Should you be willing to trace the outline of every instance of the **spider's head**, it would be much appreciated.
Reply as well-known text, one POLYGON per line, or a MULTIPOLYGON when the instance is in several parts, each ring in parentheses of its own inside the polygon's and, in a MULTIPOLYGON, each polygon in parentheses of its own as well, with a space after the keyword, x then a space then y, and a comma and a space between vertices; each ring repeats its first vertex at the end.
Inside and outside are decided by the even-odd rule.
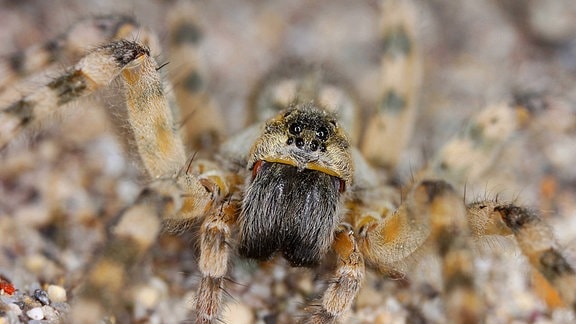
POLYGON ((265 261, 279 251, 293 266, 311 266, 319 263, 330 247, 334 239, 334 232, 341 219, 339 210, 341 193, 346 190, 346 184, 351 181, 352 173, 351 151, 348 139, 337 123, 334 115, 312 104, 304 104, 291 107, 269 121, 260 137, 253 146, 249 161, 253 176, 245 194, 240 219, 241 234, 240 241, 240 255, 265 261))
POLYGON ((255 176, 262 163, 278 163, 290 165, 302 170, 306 169, 319 171, 342 180, 346 184, 350 182, 352 175, 352 160, 349 139, 339 125, 334 114, 318 107, 311 102, 290 107, 268 121, 263 132, 252 148, 249 160, 249 166, 255 176))

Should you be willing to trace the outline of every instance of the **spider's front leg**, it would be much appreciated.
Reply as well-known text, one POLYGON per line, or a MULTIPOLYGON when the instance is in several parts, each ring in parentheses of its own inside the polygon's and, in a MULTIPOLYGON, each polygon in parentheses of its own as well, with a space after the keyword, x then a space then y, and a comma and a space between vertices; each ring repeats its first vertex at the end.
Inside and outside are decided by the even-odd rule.
POLYGON ((535 287, 543 292, 542 296, 548 304, 564 306, 576 310, 576 270, 564 254, 556 239, 552 228, 543 220, 537 211, 507 203, 499 203, 495 201, 480 201, 468 204, 468 216, 472 225, 473 235, 479 237, 487 235, 508 235, 513 234, 522 252, 528 259, 533 268, 538 271, 535 275, 541 275, 543 279, 534 282, 535 287))
POLYGON ((230 245, 231 227, 235 223, 238 207, 232 202, 224 204, 219 210, 212 211, 204 220, 201 227, 199 268, 201 272, 202 276, 195 303, 196 323, 210 323, 218 318, 223 287, 223 281, 228 269, 228 265, 230 252, 230 245))
POLYGON ((134 284, 133 271, 159 235, 162 227, 169 231, 179 231, 203 216, 201 229, 199 266, 203 278, 198 289, 195 312, 199 323, 211 322, 216 319, 220 308, 223 277, 227 271, 231 225, 235 222, 237 213, 237 204, 232 200, 222 203, 221 194, 226 195, 228 183, 224 173, 218 173, 213 169, 206 168, 210 163, 196 160, 191 168, 173 178, 156 180, 141 192, 140 198, 121 215, 118 220, 109 230, 109 239, 95 263, 90 267, 85 285, 74 308, 72 318, 79 322, 90 321, 105 314, 115 314, 123 302, 131 303, 134 299, 129 288, 134 284))
POLYGON ((128 65, 149 56, 149 50, 133 42, 119 41, 102 46, 88 54, 73 67, 44 86, 32 93, 21 98, 0 111, 0 149, 6 146, 9 141, 32 122, 43 119, 59 107, 67 104, 110 84, 128 65))
MULTIPOLYGON (((174 123, 174 118, 164 92, 164 87, 157 70, 157 66, 148 49, 136 43, 122 40, 102 46, 87 54, 79 63, 51 82, 0 111, 0 120, 3 126, 0 132, 0 147, 18 132, 33 121, 49 115, 51 111, 107 85, 119 75, 124 91, 129 130, 133 138, 134 147, 145 175, 151 182, 133 205, 129 206, 110 227, 108 240, 96 260, 90 266, 87 272, 86 281, 80 290, 74 304, 71 317, 76 322, 90 322, 102 318, 105 314, 118 316, 124 303, 132 301, 130 285, 134 281, 132 271, 154 242, 159 234, 163 222, 173 227, 208 215, 203 224, 200 264, 206 282, 215 277, 218 284, 226 271, 227 257, 218 250, 225 247, 230 225, 234 220, 231 204, 220 209, 216 204, 221 196, 227 196, 231 186, 228 178, 210 163, 199 161, 187 163, 184 147, 174 123)), ((204 313, 214 317, 220 297, 205 298, 204 293, 220 294, 220 290, 203 284, 200 289, 199 305, 212 304, 204 313)))
POLYGON ((556 290, 564 302, 566 306, 576 311, 576 270, 563 254, 555 238, 552 230, 540 217, 536 212, 520 207, 509 204, 495 207, 494 211, 500 214, 504 222, 512 231, 522 251, 528 258, 533 267, 539 271, 544 277, 556 290))

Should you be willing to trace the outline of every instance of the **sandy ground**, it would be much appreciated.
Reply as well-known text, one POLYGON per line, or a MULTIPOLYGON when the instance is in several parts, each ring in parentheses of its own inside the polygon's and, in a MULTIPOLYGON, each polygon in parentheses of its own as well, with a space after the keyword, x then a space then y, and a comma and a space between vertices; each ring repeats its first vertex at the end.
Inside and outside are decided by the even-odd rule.
MULTIPOLYGON (((403 182, 464 125, 466 120, 487 103, 510 101, 514 95, 538 94, 545 107, 529 128, 520 132, 508 144, 489 173, 470 185, 466 200, 498 197, 540 210, 569 255, 576 256, 576 167, 576 116, 576 5, 569 0, 545 4, 535 1, 466 2, 458 5, 448 0, 418 1, 418 36, 424 60, 424 79, 420 101, 420 112, 412 142, 405 151, 395 177, 403 182)), ((27 322, 37 316, 35 308, 41 308, 45 322, 59 322, 67 313, 83 273, 105 238, 105 225, 136 197, 142 185, 134 164, 125 156, 104 111, 109 101, 96 97, 72 105, 54 118, 43 122, 40 129, 26 134, 0 155, 0 275, 18 290, 14 295, 0 294, 0 323, 27 322)), ((256 81, 282 57, 296 56, 333 65, 350 80, 364 105, 374 104, 379 90, 373 86, 378 78, 377 33, 378 14, 376 1, 362 1, 351 5, 345 1, 241 1, 199 1, 205 35, 200 58, 207 76, 209 90, 224 111, 230 135, 246 127, 245 102, 256 81)), ((80 18, 97 14, 128 13, 166 39, 166 17, 174 1, 18 1, 0 0, 0 55, 6 55, 56 36, 80 18)), ((223 322, 291 323, 306 301, 316 293, 324 272, 289 268, 281 260, 260 266, 235 258, 223 322)), ((528 264, 510 239, 489 239, 478 244, 478 283, 488 300, 487 323, 567 323, 575 320, 573 312, 549 306, 534 293, 528 264)), ((184 322, 199 279, 195 261, 194 232, 177 236, 165 234, 137 269, 142 279, 136 294, 137 305, 130 311, 134 322, 169 323, 184 322)), ((435 260, 426 260, 403 280, 386 280, 371 271, 347 321, 353 323, 442 322, 440 285, 435 260)), ((170 61, 169 53, 160 50, 158 61, 170 61)), ((165 71, 168 76, 178 73, 169 63, 165 71)))

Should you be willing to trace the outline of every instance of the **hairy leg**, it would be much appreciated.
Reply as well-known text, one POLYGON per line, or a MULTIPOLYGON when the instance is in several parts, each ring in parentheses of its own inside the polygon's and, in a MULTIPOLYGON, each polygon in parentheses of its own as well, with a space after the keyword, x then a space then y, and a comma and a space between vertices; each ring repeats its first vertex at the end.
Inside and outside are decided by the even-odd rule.
POLYGON ((350 309, 363 281, 365 272, 364 261, 354 237, 353 231, 343 228, 336 234, 333 246, 337 259, 337 266, 335 272, 328 281, 328 285, 321 299, 317 304, 308 306, 302 323, 336 323, 344 319, 346 314, 350 309))

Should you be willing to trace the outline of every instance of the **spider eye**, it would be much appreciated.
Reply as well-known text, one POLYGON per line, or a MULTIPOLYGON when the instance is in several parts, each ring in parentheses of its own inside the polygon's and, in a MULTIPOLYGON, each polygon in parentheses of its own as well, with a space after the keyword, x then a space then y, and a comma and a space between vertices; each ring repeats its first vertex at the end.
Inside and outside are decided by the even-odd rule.
POLYGON ((302 131, 302 125, 298 123, 291 123, 289 127, 289 132, 294 135, 297 135, 301 133, 302 131))
POLYGON ((325 141, 328 137, 328 130, 326 127, 322 126, 316 130, 316 137, 323 141, 325 141))

